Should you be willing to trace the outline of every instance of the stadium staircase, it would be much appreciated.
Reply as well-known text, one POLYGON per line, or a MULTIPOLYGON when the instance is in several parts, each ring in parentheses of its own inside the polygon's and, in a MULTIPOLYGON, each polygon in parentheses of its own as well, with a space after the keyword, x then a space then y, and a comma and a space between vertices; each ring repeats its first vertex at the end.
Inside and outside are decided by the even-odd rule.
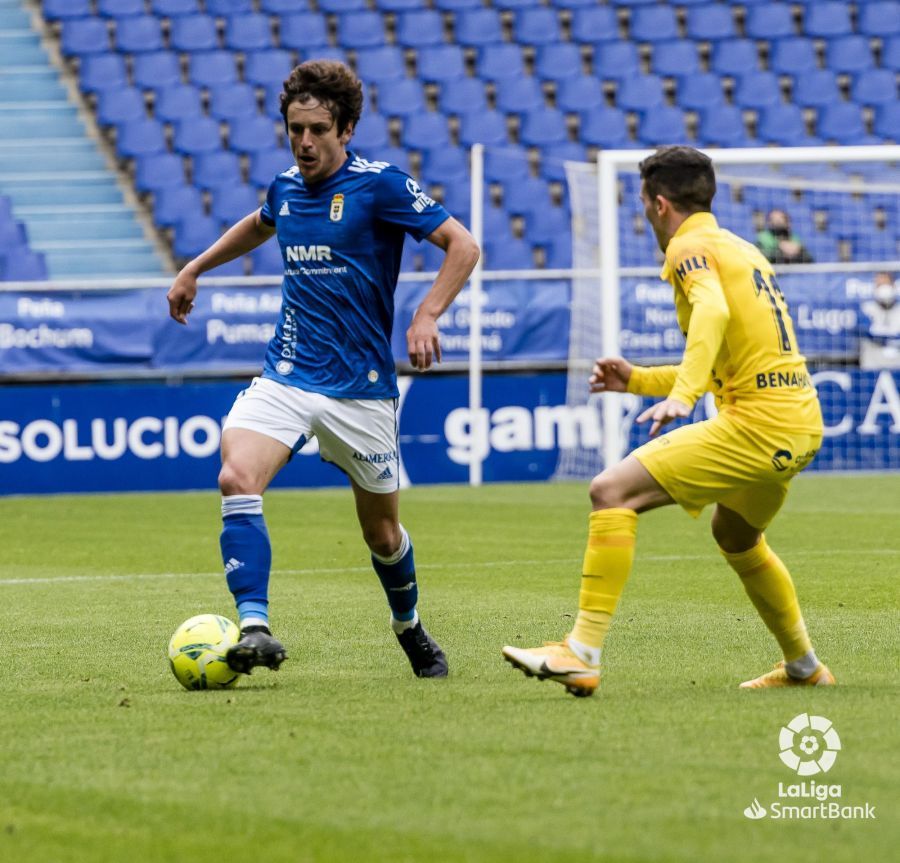
POLYGON ((5 281, 159 275, 171 268, 153 240, 155 232, 142 226, 129 185, 120 181, 96 134, 91 135, 92 119, 85 120, 77 89, 67 90, 65 76, 52 61, 38 31, 33 26, 32 7, 17 0, 0 0, 0 279, 5 281))

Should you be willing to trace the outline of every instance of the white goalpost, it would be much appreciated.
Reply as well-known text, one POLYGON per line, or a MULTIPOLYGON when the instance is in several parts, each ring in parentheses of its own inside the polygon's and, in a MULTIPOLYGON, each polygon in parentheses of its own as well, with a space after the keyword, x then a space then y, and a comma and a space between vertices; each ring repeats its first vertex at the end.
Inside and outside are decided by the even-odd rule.
MULTIPOLYGON (((752 242, 770 208, 787 210, 801 239, 811 246, 814 263, 775 266, 796 323, 800 345, 818 382, 823 406, 839 410, 827 400, 853 398, 854 369, 859 369, 858 341, 864 324, 859 311, 871 293, 872 273, 883 270, 896 273, 900 266, 896 232, 900 209, 900 146, 877 146, 707 150, 716 168, 718 190, 713 208, 720 224, 752 242)), ((671 288, 657 278, 662 259, 640 209, 638 164, 654 150, 600 151, 596 164, 566 163, 572 213, 573 272, 567 387, 568 406, 591 405, 598 413, 603 443, 599 449, 580 446, 562 448, 555 478, 587 478, 621 459, 627 452, 640 399, 627 395, 590 396, 586 381, 596 357, 622 355, 646 365, 678 361, 684 344, 675 324, 671 288)), ((881 411, 893 418, 896 382, 889 374, 874 383, 881 411)), ((701 414, 713 412, 709 399, 697 408, 701 414)), ((862 428, 875 421, 862 411, 862 428)))

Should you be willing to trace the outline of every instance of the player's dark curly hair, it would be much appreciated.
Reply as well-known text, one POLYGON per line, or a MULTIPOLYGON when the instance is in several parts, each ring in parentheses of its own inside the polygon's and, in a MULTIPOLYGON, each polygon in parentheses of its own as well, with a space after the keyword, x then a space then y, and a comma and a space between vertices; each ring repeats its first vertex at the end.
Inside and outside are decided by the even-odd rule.
POLYGON ((280 111, 287 125, 287 111, 290 104, 297 101, 302 103, 314 98, 327 108, 336 122, 338 134, 342 134, 350 124, 355 127, 361 115, 363 104, 363 94, 361 82, 347 66, 340 62, 328 60, 309 60, 298 65, 284 82, 280 102, 280 111))
POLYGON ((658 194, 669 200, 678 211, 686 213, 709 211, 716 191, 715 173, 710 158, 696 149, 684 146, 671 146, 662 148, 639 164, 641 178, 644 182, 647 195, 652 201, 658 194))

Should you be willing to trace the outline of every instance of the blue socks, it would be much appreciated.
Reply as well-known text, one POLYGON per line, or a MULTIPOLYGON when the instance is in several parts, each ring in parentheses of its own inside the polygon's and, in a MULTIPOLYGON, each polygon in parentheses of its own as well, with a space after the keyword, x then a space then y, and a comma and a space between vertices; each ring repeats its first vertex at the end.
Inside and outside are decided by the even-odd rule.
POLYGON ((415 625, 417 620, 416 607, 418 597, 413 550, 409 537, 405 529, 400 525, 401 543, 397 551, 387 558, 372 554, 372 563, 384 589, 392 615, 392 627, 398 633, 415 625))
POLYGON ((268 626, 268 586, 271 561, 271 547, 268 533, 262 512, 262 495, 229 495, 222 498, 223 529, 219 539, 227 583, 236 603, 242 629, 250 625, 268 626))

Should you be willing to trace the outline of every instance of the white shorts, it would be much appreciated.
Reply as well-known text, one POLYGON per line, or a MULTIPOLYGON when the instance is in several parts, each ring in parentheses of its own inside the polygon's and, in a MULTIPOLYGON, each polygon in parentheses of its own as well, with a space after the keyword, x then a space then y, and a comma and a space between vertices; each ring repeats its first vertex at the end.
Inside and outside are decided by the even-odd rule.
POLYGON ((296 454, 313 438, 318 439, 321 459, 336 465, 363 489, 376 493, 390 493, 398 490, 400 477, 397 408, 397 399, 339 399, 289 386, 269 379, 257 377, 238 395, 222 429, 240 428, 252 430, 278 440, 296 454))

